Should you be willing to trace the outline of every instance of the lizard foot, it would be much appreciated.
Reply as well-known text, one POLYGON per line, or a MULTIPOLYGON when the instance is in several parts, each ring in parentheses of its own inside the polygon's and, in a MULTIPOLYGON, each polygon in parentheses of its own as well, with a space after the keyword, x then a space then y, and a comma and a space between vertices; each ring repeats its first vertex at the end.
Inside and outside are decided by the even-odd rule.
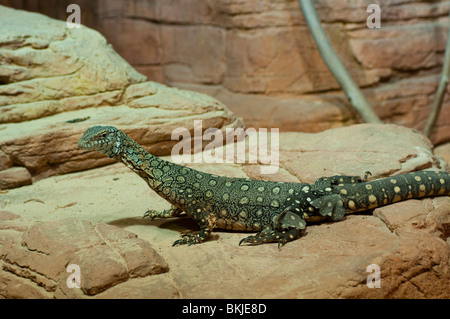
POLYGON ((199 233, 195 234, 184 234, 180 235, 183 237, 180 239, 175 241, 172 245, 172 247, 178 245, 182 245, 186 244, 189 246, 203 242, 207 238, 208 234, 205 233, 207 232, 200 231, 199 233))
POLYGON ((144 214, 142 218, 146 218, 148 217, 152 220, 153 220, 158 217, 167 216, 167 213, 168 215, 170 209, 162 211, 147 210, 144 214))
POLYGON ((373 175, 372 174, 370 171, 366 171, 363 179, 364 182, 368 182, 368 177, 373 175))
POLYGON ((286 230, 281 231, 275 230, 268 230, 266 229, 254 235, 245 238, 240 241, 239 244, 257 245, 262 244, 273 242, 278 242, 278 248, 290 241, 297 239, 303 234, 304 229, 291 228, 286 230))
POLYGON ((150 217, 152 221, 153 220, 158 217, 161 218, 168 218, 178 216, 181 211, 182 210, 174 206, 173 206, 170 208, 162 211, 148 210, 146 211, 142 218, 145 218, 150 217))

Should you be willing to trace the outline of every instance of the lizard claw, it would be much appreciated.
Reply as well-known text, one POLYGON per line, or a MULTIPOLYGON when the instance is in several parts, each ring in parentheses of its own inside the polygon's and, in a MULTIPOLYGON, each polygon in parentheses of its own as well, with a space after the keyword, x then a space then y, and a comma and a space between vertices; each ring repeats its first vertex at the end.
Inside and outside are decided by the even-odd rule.
POLYGON ((150 220, 154 220, 156 217, 155 212, 150 210, 149 210, 145 212, 142 218, 143 219, 149 217, 152 219, 150 220))
POLYGON ((172 245, 172 247, 178 245, 182 245, 186 244, 189 246, 203 242, 206 238, 207 237, 203 235, 202 232, 197 233, 199 234, 181 234, 182 238, 175 241, 172 245))
POLYGON ((244 238, 239 242, 239 246, 244 243, 247 244, 251 245, 255 245, 264 243, 269 242, 271 242, 267 240, 271 237, 269 236, 274 234, 273 230, 271 233, 266 234, 263 230, 255 235, 252 235, 244 238))
POLYGON ((247 243, 248 237, 241 239, 239 242, 238 246, 241 246, 242 243, 247 243))

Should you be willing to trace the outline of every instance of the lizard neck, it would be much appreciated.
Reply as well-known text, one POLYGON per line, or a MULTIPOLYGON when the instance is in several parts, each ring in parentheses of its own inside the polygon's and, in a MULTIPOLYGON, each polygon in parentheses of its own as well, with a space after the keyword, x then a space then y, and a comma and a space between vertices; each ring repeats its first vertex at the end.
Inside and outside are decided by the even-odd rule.
MULTIPOLYGON (((187 187, 186 183, 194 173, 193 169, 161 159, 151 154, 125 134, 122 134, 119 144, 118 151, 114 157, 123 163, 142 178, 157 194, 173 205, 182 208, 185 200, 182 192, 187 187)), ((196 174, 203 174, 200 171, 196 174)))
MULTIPOLYGON (((115 158, 123 163, 140 176, 153 188, 154 188, 148 181, 159 181, 164 174, 164 172, 171 168, 171 166, 175 164, 169 162, 161 159, 151 154, 129 137, 124 134, 121 137, 120 150, 115 158)), ((156 182, 155 187, 158 186, 156 182)))

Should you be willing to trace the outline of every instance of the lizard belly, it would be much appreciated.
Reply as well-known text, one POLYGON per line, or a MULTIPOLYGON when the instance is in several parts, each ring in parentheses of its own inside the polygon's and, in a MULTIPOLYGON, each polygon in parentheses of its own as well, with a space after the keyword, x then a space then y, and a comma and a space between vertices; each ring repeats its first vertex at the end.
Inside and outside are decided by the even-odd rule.
POLYGON ((301 184, 251 180, 247 179, 233 178, 226 178, 221 180, 215 187, 208 187, 210 184, 201 187, 204 194, 213 194, 209 199, 208 209, 215 218, 215 227, 225 229, 233 230, 258 231, 263 229, 272 223, 274 216, 279 215, 285 208, 286 199, 297 190, 301 184))

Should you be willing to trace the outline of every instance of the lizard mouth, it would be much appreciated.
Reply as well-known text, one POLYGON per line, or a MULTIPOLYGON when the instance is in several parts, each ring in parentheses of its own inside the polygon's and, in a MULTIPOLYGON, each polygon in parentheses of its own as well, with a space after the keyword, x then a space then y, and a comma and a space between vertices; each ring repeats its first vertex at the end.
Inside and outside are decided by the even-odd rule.
POLYGON ((107 140, 103 140, 87 141, 83 141, 83 138, 81 138, 78 143, 78 147, 85 150, 97 150, 99 147, 99 145, 103 145, 108 142, 107 140))
POLYGON ((91 150, 95 149, 95 147, 98 143, 98 141, 88 142, 84 142, 80 140, 78 143, 78 147, 85 150, 91 150))

